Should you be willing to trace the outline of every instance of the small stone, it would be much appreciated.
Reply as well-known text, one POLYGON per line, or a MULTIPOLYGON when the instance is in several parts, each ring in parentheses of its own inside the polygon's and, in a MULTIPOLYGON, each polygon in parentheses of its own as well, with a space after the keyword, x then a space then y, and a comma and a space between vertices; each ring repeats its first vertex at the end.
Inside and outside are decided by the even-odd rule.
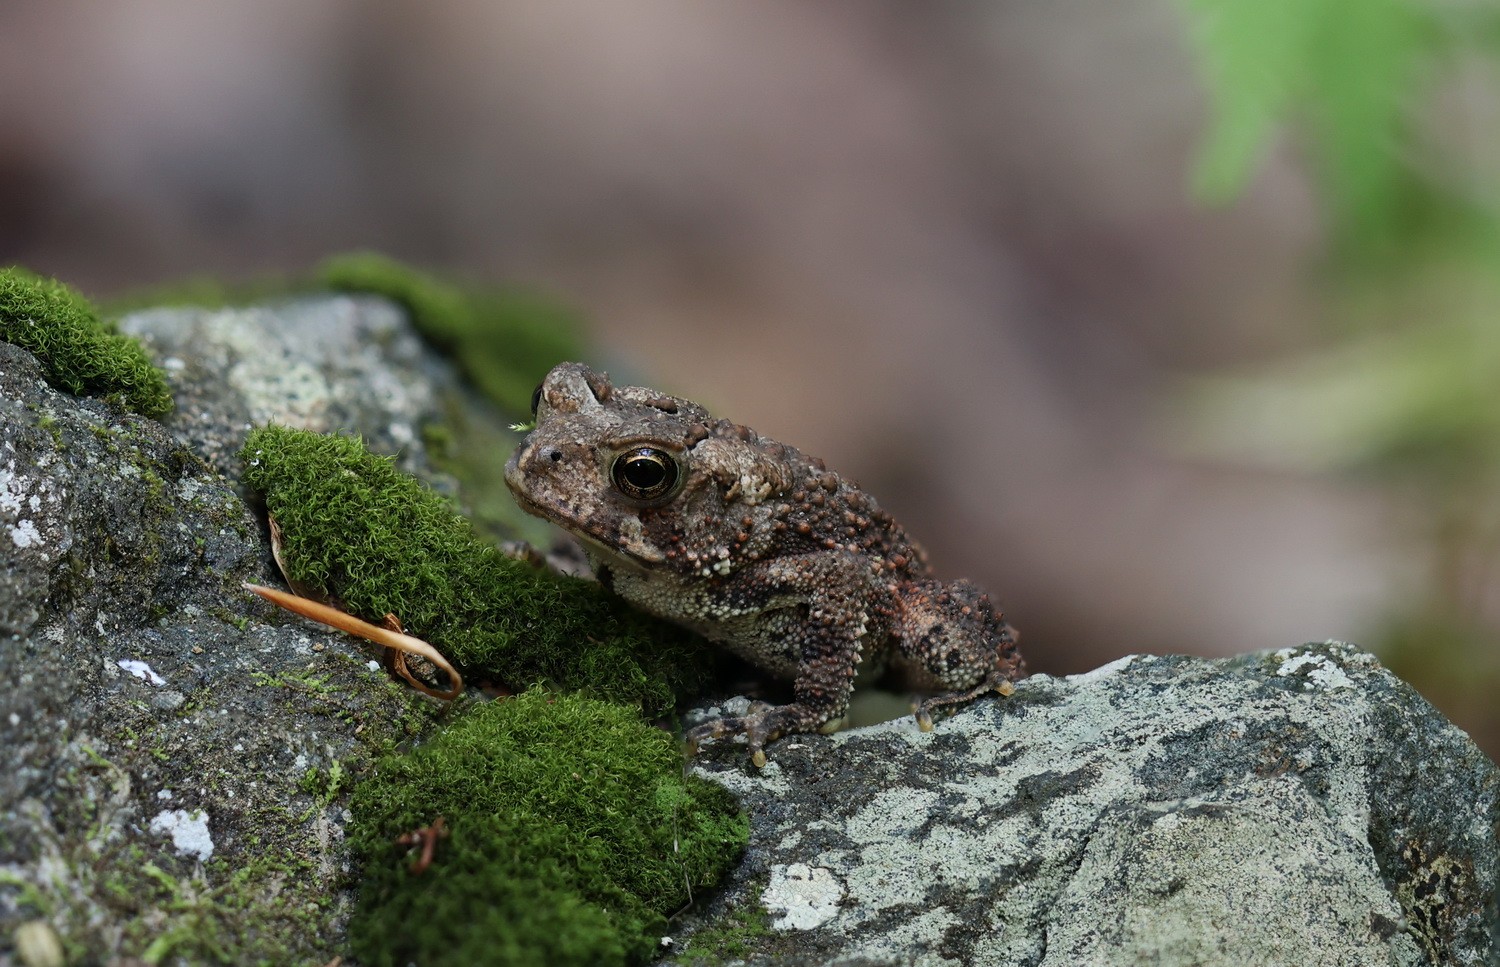
POLYGON ((12 934, 12 941, 20 964, 26 967, 65 967, 67 961, 62 943, 54 928, 46 920, 33 920, 20 924, 12 934))

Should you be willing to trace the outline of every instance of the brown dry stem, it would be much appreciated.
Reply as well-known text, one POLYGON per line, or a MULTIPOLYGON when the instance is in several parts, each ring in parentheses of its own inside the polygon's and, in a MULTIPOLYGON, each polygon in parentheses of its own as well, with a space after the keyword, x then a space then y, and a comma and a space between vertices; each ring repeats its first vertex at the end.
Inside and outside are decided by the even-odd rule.
POLYGON ((439 691, 415 678, 406 670, 404 661, 397 661, 398 669, 412 686, 429 695, 444 700, 452 700, 462 694, 464 686, 460 675, 448 660, 428 642, 405 633, 369 623, 328 605, 290 593, 246 582, 243 587, 280 607, 307 618, 363 638, 402 654, 413 654, 423 657, 449 676, 452 684, 448 691, 439 691))
POLYGON ((408 846, 421 846, 421 851, 418 857, 412 861, 408 868, 411 875, 420 875, 431 865, 438 839, 447 838, 449 834, 444 818, 438 815, 431 825, 400 835, 395 841, 397 845, 408 846))

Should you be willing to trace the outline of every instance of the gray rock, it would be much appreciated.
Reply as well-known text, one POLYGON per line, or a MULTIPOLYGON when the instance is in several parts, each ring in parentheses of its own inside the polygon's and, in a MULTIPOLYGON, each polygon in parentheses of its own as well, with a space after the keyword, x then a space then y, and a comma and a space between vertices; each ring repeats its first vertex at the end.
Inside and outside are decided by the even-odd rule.
POLYGON ((765 929, 738 939, 748 964, 1055 965, 1479 965, 1495 963, 1500 774, 1471 741, 1369 655, 1345 645, 1329 644, 1216 661, 1177 657, 1134 657, 1065 680, 1034 676, 1007 700, 982 700, 923 735, 909 718, 834 735, 795 737, 772 746, 773 763, 756 775, 734 751, 709 752, 695 768, 739 794, 752 814, 752 844, 731 888, 673 937, 703 951, 765 909, 765 929))
POLYGON ((341 847, 343 779, 396 735, 428 729, 438 705, 393 682, 358 643, 277 611, 240 589, 241 581, 276 582, 263 528, 236 483, 238 450, 251 423, 269 420, 318 430, 349 429, 438 483, 423 443, 423 428, 461 411, 470 422, 499 420, 460 391, 450 368, 418 339, 398 310, 381 300, 336 297, 239 310, 157 310, 126 318, 121 328, 144 339, 168 372, 179 406, 162 424, 51 389, 29 354, 0 342, 0 660, 7 682, 0 694, 0 964, 26 922, 45 918, 75 958, 98 963, 124 955, 159 962, 332 960, 353 881, 341 847))
POLYGON ((169 375, 177 409, 164 421, 176 439, 231 479, 238 479, 237 453, 250 426, 273 422, 318 432, 349 431, 361 434, 373 451, 399 455, 408 472, 430 472, 421 429, 444 419, 444 396, 457 386, 450 366, 425 346, 396 306, 376 298, 328 297, 221 310, 160 309, 137 312, 120 321, 121 331, 141 339, 169 375))
MULTIPOLYGON (((354 431, 441 487, 423 431, 431 423, 476 427, 502 459, 511 438, 383 301, 334 297, 240 310, 158 310, 123 321, 165 362, 179 407, 163 424, 53 391, 27 353, 0 343, 0 665, 8 679, 0 698, 0 964, 27 938, 55 939, 85 963, 135 956, 165 963, 221 959, 328 962, 338 951, 353 878, 342 851, 342 782, 387 741, 431 728, 437 705, 392 682, 355 643, 274 611, 240 590, 240 581, 274 578, 261 524, 237 486, 236 453, 252 421, 354 431)), ((1480 964, 1496 961, 1496 768, 1413 692, 1357 650, 1334 645, 1221 661, 1141 657, 1068 679, 1031 678, 1008 701, 982 701, 922 735, 908 718, 828 737, 798 736, 774 744, 772 765, 754 773, 733 748, 707 752, 695 767, 741 795, 753 819, 753 845, 728 889, 677 925, 676 942, 741 952, 750 964, 1480 964)))

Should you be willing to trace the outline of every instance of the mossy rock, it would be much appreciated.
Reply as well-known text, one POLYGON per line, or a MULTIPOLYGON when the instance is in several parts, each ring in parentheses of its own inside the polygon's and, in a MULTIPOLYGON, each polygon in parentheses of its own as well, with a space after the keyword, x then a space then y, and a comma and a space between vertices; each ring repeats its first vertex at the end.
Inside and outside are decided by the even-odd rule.
POLYGON ((748 837, 748 824, 723 788, 683 773, 681 754, 671 735, 643 724, 630 708, 534 689, 517 697, 477 705, 413 754, 384 759, 354 793, 349 838, 365 873, 349 936, 354 952, 366 964, 610 965, 642 962, 650 956, 670 914, 692 901, 691 891, 716 883, 736 861, 748 837), (431 824, 441 815, 451 835, 437 844, 431 866, 418 875, 410 872, 411 849, 394 844, 399 834, 431 824))
POLYGON ((118 332, 112 323, 104 321, 89 302, 66 285, 16 267, 0 269, 0 339, 20 347, 39 359, 49 384, 71 394, 97 396, 116 406, 151 417, 165 416, 174 406, 164 374, 154 366, 139 342, 118 332))
POLYGON ((355 437, 321 435, 273 425, 253 430, 244 448, 245 482, 260 494, 282 533, 282 554, 292 580, 331 595, 352 613, 376 622, 394 613, 408 632, 429 641, 467 675, 495 679, 517 690, 540 682, 637 707, 648 715, 666 714, 674 707, 677 693, 695 690, 705 678, 712 656, 699 640, 680 629, 634 611, 593 582, 561 577, 510 557, 479 538, 448 501, 394 467, 392 461, 369 453, 355 437))
POLYGON ((226 307, 252 305, 259 302, 330 291, 380 296, 400 305, 426 341, 452 359, 469 382, 508 413, 518 416, 528 412, 531 393, 553 365, 582 355, 582 319, 558 301, 522 288, 457 284, 375 252, 353 252, 332 256, 311 272, 233 282, 209 277, 190 278, 162 286, 147 287, 113 300, 108 308, 116 313, 166 306, 226 307))

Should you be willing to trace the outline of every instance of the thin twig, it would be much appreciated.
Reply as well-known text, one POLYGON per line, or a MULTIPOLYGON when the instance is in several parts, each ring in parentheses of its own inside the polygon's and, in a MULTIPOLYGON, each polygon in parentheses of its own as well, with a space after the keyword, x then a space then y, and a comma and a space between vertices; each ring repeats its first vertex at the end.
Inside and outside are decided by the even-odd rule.
POLYGON ((403 846, 421 846, 421 854, 409 864, 409 873, 414 876, 422 874, 431 864, 434 856, 437 840, 450 836, 443 816, 438 816, 430 826, 404 833, 395 840, 396 844, 403 846))
POLYGON ((416 688, 439 699, 452 700, 462 694, 464 687, 460 674, 437 649, 424 640, 364 621, 338 609, 309 599, 275 589, 245 582, 244 588, 289 611, 318 622, 347 632, 400 652, 418 655, 428 660, 450 677, 453 686, 447 691, 439 691, 408 675, 404 676, 416 688))

